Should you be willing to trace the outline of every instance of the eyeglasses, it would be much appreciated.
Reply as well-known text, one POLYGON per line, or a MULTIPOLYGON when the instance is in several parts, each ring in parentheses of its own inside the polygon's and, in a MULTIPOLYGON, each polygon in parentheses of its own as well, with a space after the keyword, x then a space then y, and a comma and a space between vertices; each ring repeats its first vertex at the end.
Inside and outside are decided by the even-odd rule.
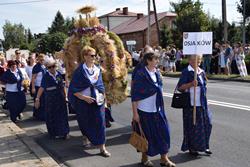
POLYGON ((52 66, 46 67, 49 69, 57 67, 54 65, 52 66))
POLYGON ((19 52, 15 53, 18 54, 22 54, 19 52))

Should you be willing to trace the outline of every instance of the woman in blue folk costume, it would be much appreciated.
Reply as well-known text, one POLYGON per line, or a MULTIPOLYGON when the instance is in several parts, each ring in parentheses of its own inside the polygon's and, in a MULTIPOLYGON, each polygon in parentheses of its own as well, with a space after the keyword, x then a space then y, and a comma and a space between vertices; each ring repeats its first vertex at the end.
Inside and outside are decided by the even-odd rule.
POLYGON ((189 150, 190 154, 197 156, 200 152, 204 152, 209 155, 213 153, 209 149, 209 144, 210 136, 212 128, 211 119, 211 113, 208 109, 207 99, 206 95, 207 91, 206 84, 207 84, 205 72, 200 68, 198 67, 201 62, 202 56, 198 55, 197 60, 197 81, 194 80, 194 72, 196 59, 195 55, 189 57, 189 66, 185 69, 184 69, 180 78, 177 86, 179 91, 185 91, 190 92, 190 106, 183 109, 183 121, 184 135, 183 142, 181 150, 185 151, 189 150), (194 85, 197 86, 196 89, 196 125, 193 124, 193 115, 194 93, 194 85))
MULTIPOLYGON (((41 54, 37 57, 37 64, 33 67, 32 72, 32 78, 31 82, 32 88, 32 93, 36 98, 38 90, 40 88, 41 84, 42 78, 46 71, 44 64, 45 55, 41 54)), ((40 99, 40 106, 37 110, 34 106, 33 111, 33 117, 39 120, 44 121, 45 119, 44 99, 44 98, 43 94, 40 99)), ((35 99, 34 97, 34 101, 35 103, 35 99)))
POLYGON ((17 116, 20 120, 21 115, 20 115, 23 111, 26 105, 26 98, 22 84, 23 78, 21 71, 17 68, 16 62, 12 60, 8 61, 8 67, 9 69, 2 75, 0 80, 2 84, 5 84, 6 92, 6 99, 8 107, 10 114, 11 121, 16 122, 17 120, 17 116))
POLYGON ((131 91, 132 104, 133 114, 133 120, 141 125, 143 131, 148 142, 148 150, 146 153, 142 153, 142 157, 141 161, 144 166, 153 166, 153 164, 149 159, 148 161, 148 156, 154 156, 160 154, 161 158, 160 162, 161 166, 175 167, 174 163, 170 161, 167 155, 170 147, 170 137, 168 123, 165 113, 164 106, 162 90, 162 82, 161 77, 159 72, 156 68, 159 61, 159 56, 155 53, 149 52, 151 53, 145 53, 143 60, 144 66, 137 70, 133 79, 133 85, 131 91))
POLYGON ((46 122, 48 133, 49 134, 51 138, 62 138, 66 139, 68 137, 69 131, 68 116, 66 102, 66 93, 62 75, 56 70, 56 61, 52 58, 48 58, 45 63, 48 70, 43 77, 41 83, 41 85, 38 91, 37 96, 35 100, 35 106, 37 109, 40 105, 40 100, 42 96, 42 94, 44 94, 45 102, 46 122))
POLYGON ((104 97, 104 87, 101 70, 99 67, 95 66, 96 52, 94 49, 86 45, 82 50, 81 54, 83 57, 85 64, 80 64, 78 68, 74 72, 73 77, 70 83, 68 95, 69 101, 75 111, 76 111, 78 124, 83 136, 86 136, 90 142, 94 145, 99 146, 100 150, 100 154, 105 157, 109 157, 112 155, 106 150, 105 143, 105 120, 104 97))

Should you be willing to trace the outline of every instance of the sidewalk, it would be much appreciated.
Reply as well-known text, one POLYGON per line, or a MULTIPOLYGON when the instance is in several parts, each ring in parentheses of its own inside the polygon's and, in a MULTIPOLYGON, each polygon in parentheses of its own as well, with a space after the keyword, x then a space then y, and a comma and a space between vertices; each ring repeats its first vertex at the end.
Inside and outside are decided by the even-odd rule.
POLYGON ((26 132, 21 129, 9 120, 8 116, 1 110, 0 111, 0 167, 59 167, 59 165, 31 138, 26 135, 26 132))

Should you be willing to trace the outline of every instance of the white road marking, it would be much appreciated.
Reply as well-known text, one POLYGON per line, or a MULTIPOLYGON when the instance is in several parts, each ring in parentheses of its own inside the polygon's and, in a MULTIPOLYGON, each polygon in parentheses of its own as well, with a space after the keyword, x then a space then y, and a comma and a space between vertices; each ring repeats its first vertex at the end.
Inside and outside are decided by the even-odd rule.
MULTIPOLYGON (((242 105, 231 103, 224 102, 212 100, 208 100, 208 103, 214 105, 221 106, 225 107, 238 109, 250 111, 250 106, 242 105)), ((170 93, 163 93, 163 96, 167 97, 171 97, 174 95, 170 93)))
MULTIPOLYGON (((220 106, 231 108, 239 109, 244 110, 250 111, 250 106, 242 105, 231 103, 218 101, 212 100, 208 100, 208 104, 220 106)), ((169 93, 167 93, 163 92, 163 96, 165 97, 169 97, 172 98, 173 96, 173 94, 169 93)), ((128 89, 130 92, 130 87, 128 89)))

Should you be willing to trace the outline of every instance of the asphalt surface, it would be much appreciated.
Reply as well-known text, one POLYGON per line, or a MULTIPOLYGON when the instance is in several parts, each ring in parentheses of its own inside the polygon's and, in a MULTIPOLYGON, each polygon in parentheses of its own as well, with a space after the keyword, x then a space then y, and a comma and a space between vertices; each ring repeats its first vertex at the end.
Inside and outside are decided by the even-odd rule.
MULTIPOLYGON (((165 77, 164 80, 164 98, 167 115, 171 130, 171 148, 169 154, 170 159, 177 164, 178 167, 250 167, 250 83, 218 81, 209 81, 208 88, 208 98, 212 104, 208 105, 213 113, 213 127, 210 145, 213 156, 207 156, 203 155, 195 158, 186 153, 181 152, 180 149, 182 142, 182 110, 170 108, 171 97, 178 79, 165 77)), ((63 166, 78 167, 133 167, 138 166, 140 159, 140 154, 136 152, 134 148, 129 145, 128 141, 130 133, 130 124, 132 116, 130 98, 125 101, 121 105, 113 106, 113 115, 116 121, 111 128, 107 128, 107 148, 113 156, 109 158, 103 158, 98 155, 99 151, 97 148, 87 148, 82 147, 82 137, 76 122, 74 114, 69 116, 69 120, 71 129, 70 134, 70 139, 66 140, 50 140, 46 132, 46 127, 44 123, 33 120, 31 110, 32 103, 30 100, 24 116, 24 120, 17 125, 26 130, 29 135, 34 137, 38 144, 42 146, 55 160, 63 166)), ((156 166, 159 166, 159 156, 151 158, 156 166)))

